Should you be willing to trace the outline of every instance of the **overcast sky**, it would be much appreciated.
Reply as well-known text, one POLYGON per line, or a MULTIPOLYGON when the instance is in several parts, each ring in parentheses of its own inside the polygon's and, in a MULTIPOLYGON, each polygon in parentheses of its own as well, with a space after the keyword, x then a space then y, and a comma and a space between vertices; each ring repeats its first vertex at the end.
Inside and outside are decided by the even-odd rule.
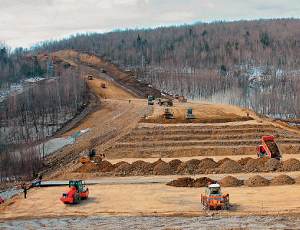
POLYGON ((117 29, 131 28, 152 27, 163 25, 168 25, 190 23, 201 21, 207 22, 217 20, 235 20, 244 19, 300 17, 300 0, 0 0, 0 40, 13 47, 20 46, 28 47, 37 42, 44 40, 61 38, 77 32, 105 32, 117 29))

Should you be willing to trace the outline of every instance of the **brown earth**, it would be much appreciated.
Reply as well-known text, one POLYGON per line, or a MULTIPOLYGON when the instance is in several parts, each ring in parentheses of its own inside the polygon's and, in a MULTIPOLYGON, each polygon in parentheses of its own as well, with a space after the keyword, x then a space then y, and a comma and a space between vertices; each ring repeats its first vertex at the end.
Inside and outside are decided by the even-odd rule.
POLYGON ((238 173, 243 171, 243 169, 241 165, 235 161, 231 160, 227 160, 223 162, 218 168, 218 172, 221 173, 238 173))
POLYGON ((296 181, 292 178, 286 175, 281 175, 274 177, 271 181, 271 185, 285 185, 294 184, 295 182, 296 181))
POLYGON ((169 175, 173 174, 174 171, 168 163, 164 162, 159 162, 161 163, 156 164, 153 169, 153 174, 156 175, 169 175))
POLYGON ((244 184, 247 186, 251 187, 268 186, 270 183, 271 182, 267 179, 261 176, 257 175, 255 176, 248 178, 250 179, 245 180, 244 184))
POLYGON ((283 171, 296 171, 300 170, 300 161, 296 159, 292 158, 293 159, 289 159, 283 162, 283 166, 282 167, 283 171))
POLYGON ((193 187, 194 185, 194 181, 195 183, 194 179, 193 179, 189 177, 182 177, 184 178, 179 178, 175 180, 171 181, 168 183, 167 184, 168 186, 181 187, 193 187))
POLYGON ((224 187, 233 187, 242 186, 244 184, 243 180, 240 180, 232 176, 227 176, 225 177, 219 181, 220 185, 224 187))

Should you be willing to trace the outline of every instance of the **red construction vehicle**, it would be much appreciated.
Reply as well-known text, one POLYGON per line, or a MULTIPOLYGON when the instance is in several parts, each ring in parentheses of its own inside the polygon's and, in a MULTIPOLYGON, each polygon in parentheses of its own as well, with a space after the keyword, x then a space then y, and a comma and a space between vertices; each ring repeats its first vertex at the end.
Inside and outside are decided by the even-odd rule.
POLYGON ((84 181, 80 180, 73 180, 69 181, 69 189, 68 193, 63 193, 62 197, 59 199, 65 204, 76 204, 80 203, 81 200, 86 199, 87 199, 89 194, 89 190, 85 185, 84 181))
POLYGON ((268 157, 269 158, 274 158, 278 160, 282 159, 281 158, 281 154, 277 144, 276 144, 274 136, 263 136, 261 139, 262 145, 259 145, 257 148, 257 156, 260 158, 268 157))
POLYGON ((204 209, 209 210, 228 210, 230 206, 229 201, 229 194, 222 195, 221 188, 219 184, 215 183, 213 184, 209 184, 207 188, 205 189, 205 193, 203 196, 201 193, 201 202, 202 204, 204 209))

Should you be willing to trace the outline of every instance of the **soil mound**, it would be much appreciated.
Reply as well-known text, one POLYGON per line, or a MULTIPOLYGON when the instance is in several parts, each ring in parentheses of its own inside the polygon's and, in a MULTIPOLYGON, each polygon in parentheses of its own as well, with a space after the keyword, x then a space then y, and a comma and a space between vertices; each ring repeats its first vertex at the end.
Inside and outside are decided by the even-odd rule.
POLYGON ((241 165, 235 161, 230 159, 226 161, 223 164, 218 167, 218 172, 221 173, 238 173, 243 171, 243 169, 241 165))
POLYGON ((97 172, 98 170, 98 169, 97 165, 91 162, 88 162, 84 164, 77 169, 76 172, 81 173, 90 173, 97 172))
POLYGON ((151 163, 140 160, 136 161, 131 164, 132 170, 132 175, 137 175, 135 176, 142 175, 148 175, 152 174, 153 168, 153 167, 151 163))
POLYGON ((198 168, 198 166, 200 162, 201 161, 197 159, 193 159, 182 163, 178 166, 177 172, 181 174, 195 174, 195 173, 198 168))
POLYGON ((235 187, 242 186, 244 184, 243 180, 240 180, 232 176, 227 176, 225 177, 219 181, 220 185, 226 187, 235 187))
POLYGON ((97 164, 98 168, 99 171, 102 172, 110 172, 114 170, 114 166, 109 162, 105 160, 101 161, 101 162, 97 164))
POLYGON ((120 162, 119 166, 115 168, 114 173, 115 171, 115 175, 122 176, 126 176, 131 174, 133 169, 131 165, 132 164, 130 164, 126 162, 120 163, 122 162, 120 162))
POLYGON ((121 165, 128 162, 123 161, 119 161, 121 162, 118 162, 113 165, 115 169, 119 167, 121 165))
POLYGON ((181 187, 193 187, 194 185, 194 179, 193 179, 189 177, 182 177, 184 178, 179 178, 170 182, 169 182, 166 184, 170 186, 181 187))
POLYGON ((162 161, 153 168, 153 174, 156 175, 169 175, 173 174, 173 170, 171 168, 169 164, 163 161, 162 161))
POLYGON ((229 158, 227 157, 225 158, 224 158, 220 160, 217 162, 217 166, 219 166, 223 164, 225 162, 232 159, 229 158))
POLYGON ((158 160, 152 163, 153 168, 157 165, 163 162, 164 162, 160 157, 158 160))
POLYGON ((295 178, 295 183, 300 184, 300 176, 299 176, 295 178))
POLYGON ((211 158, 205 158, 199 161, 201 162, 198 165, 198 169, 197 167, 196 173, 201 173, 199 174, 205 173, 209 173, 214 170, 218 167, 218 163, 217 163, 211 158))
POLYGON ((244 184, 250 187, 266 186, 268 186, 270 183, 271 182, 267 179, 261 176, 258 175, 251 177, 243 183, 246 183, 244 184))
POLYGON ((285 185, 294 184, 295 182, 296 181, 292 178, 286 175, 280 175, 275 177, 271 180, 271 184, 274 185, 285 185))
POLYGON ((168 163, 174 174, 175 173, 176 173, 180 164, 183 162, 178 159, 173 159, 175 160, 172 160, 169 162, 168 163))
POLYGON ((254 160, 254 159, 250 157, 245 157, 247 158, 241 158, 241 159, 237 161, 240 165, 244 167, 248 162, 250 160, 254 160))
POLYGON ((289 159, 283 162, 283 163, 282 167, 283 171, 299 171, 300 169, 300 161, 296 159, 292 158, 290 159, 289 159))
POLYGON ((215 182, 211 179, 207 177, 201 177, 196 179, 195 178, 193 186, 196 187, 205 187, 210 183, 211 183, 215 182))
POLYGON ((247 172, 260 172, 264 171, 265 167, 264 169, 265 162, 269 159, 267 158, 260 158, 256 159, 252 159, 248 161, 244 167, 247 172))
POLYGON ((282 165, 280 161, 276 159, 272 158, 270 159, 268 159, 265 163, 264 165, 265 171, 275 171, 279 169, 282 165))

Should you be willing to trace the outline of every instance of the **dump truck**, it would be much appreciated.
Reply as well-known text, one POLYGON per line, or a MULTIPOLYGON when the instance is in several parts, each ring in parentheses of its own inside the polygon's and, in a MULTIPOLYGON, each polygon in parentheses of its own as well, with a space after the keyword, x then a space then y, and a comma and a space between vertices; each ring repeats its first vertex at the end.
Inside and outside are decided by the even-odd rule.
POLYGON ((154 100, 155 100, 154 96, 150 95, 148 97, 148 105, 154 105, 154 100))
POLYGON ((88 198, 89 194, 89 189, 85 186, 85 182, 81 180, 70 180, 69 183, 69 190, 67 193, 63 193, 62 197, 59 199, 65 204, 76 204, 80 203, 80 201, 88 198))
POLYGON ((257 155, 259 158, 263 158, 267 157, 270 158, 274 158, 278 160, 280 160, 282 156, 281 155, 278 145, 276 144, 274 136, 264 136, 261 138, 261 142, 262 144, 257 147, 257 155))
POLYGON ((201 194, 201 204, 203 205, 203 209, 208 210, 228 210, 230 206, 229 201, 229 194, 227 194, 223 195, 221 191, 221 186, 217 183, 212 183, 214 184, 209 184, 205 190, 205 195, 201 194))
POLYGON ((187 111, 186 115, 186 119, 189 119, 187 120, 191 119, 195 119, 195 116, 194 116, 192 108, 188 108, 187 111))
POLYGON ((165 119, 173 119, 174 117, 173 113, 172 112, 169 108, 165 108, 164 111, 163 115, 165 119))

